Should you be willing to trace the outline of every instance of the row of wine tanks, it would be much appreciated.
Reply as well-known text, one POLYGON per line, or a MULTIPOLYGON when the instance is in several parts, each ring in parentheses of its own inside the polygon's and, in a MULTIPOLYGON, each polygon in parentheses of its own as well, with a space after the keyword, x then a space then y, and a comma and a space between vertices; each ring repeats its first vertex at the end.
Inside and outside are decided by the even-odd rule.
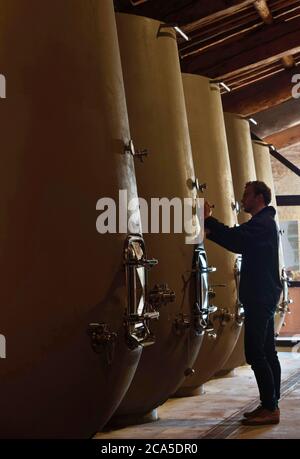
MULTIPOLYGON (((171 396, 193 395, 216 373, 224 368, 235 367, 243 360, 241 334, 244 312, 238 298, 240 258, 205 240, 205 245, 191 241, 191 235, 197 228, 196 197, 205 197, 215 205, 214 215, 231 226, 243 222, 245 217, 238 215, 235 198, 240 199, 245 182, 259 178, 259 163, 270 159, 263 145, 254 144, 255 166, 248 122, 234 115, 223 114, 219 86, 201 76, 181 75, 174 29, 150 19, 114 13, 112 0, 92 1, 53 0, 46 5, 38 0, 27 0, 26 5, 16 0, 1 0, 1 70, 6 76, 9 92, 1 103, 0 119, 2 148, 0 233, 1 237, 1 335, 5 337, 7 355, 0 359, 0 431, 3 438, 89 438, 109 422, 127 422, 156 419, 156 408, 171 396), (186 232, 148 234, 142 226, 143 210, 137 199, 138 195, 149 203, 152 198, 190 198, 193 216, 186 232), (114 204, 121 205, 120 190, 126 190, 129 204, 114 226, 114 204), (233 349, 239 356, 229 365, 233 349), (101 231, 106 224, 110 232, 101 231)), ((265 180, 273 187, 271 174, 265 180)), ((175 211, 171 218, 171 229, 175 221, 175 211)))

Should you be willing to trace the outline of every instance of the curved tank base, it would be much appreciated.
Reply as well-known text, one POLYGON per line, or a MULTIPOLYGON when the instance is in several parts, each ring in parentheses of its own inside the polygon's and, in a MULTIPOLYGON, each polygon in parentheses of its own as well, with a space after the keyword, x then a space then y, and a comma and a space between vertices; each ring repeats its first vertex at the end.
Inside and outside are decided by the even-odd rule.
POLYGON ((183 334, 176 335, 172 330, 173 328, 168 330, 166 318, 166 311, 162 311, 162 315, 159 322, 153 325, 153 331, 157 339, 157 346, 156 344, 144 350, 143 354, 131 385, 126 395, 115 413, 114 418, 127 417, 133 416, 142 418, 147 414, 167 401, 167 399, 175 393, 182 383, 191 377, 185 376, 190 369, 194 367, 193 363, 201 345, 203 336, 196 337, 193 330, 183 332, 183 334), (165 326, 165 340, 162 331, 161 326, 165 326), (153 368, 160 370, 159 374, 153 370, 153 368), (150 363, 155 361, 155 367, 150 363), (156 390, 159 384, 160 391, 156 390))
POLYGON ((218 371, 222 369, 224 364, 228 358, 237 341, 240 331, 240 326, 234 323, 226 329, 221 326, 217 332, 217 340, 210 340, 206 334, 204 339, 194 366, 196 373, 184 382, 180 388, 176 392, 176 397, 185 396, 181 395, 185 390, 185 393, 193 392, 214 376, 218 371), (223 356, 219 354, 221 349, 223 349, 223 356))
POLYGON ((204 384, 196 388, 188 387, 182 387, 178 390, 174 396, 175 397, 179 398, 182 397, 189 397, 203 395, 205 394, 204 384))
MULTIPOLYGON (((232 353, 229 358, 225 363, 222 369, 221 368, 221 372, 224 371, 229 372, 231 371, 235 368, 242 366, 246 364, 246 359, 244 351, 244 326, 243 326, 239 337, 235 347, 232 353)), ((219 376, 220 372, 219 373, 218 371, 217 376, 219 376)))
POLYGON ((228 378, 235 377, 236 375, 235 369, 221 369, 215 376, 215 378, 228 378))
POLYGON ((140 348, 130 352, 125 344, 123 339, 119 339, 116 346, 113 365, 108 365, 104 356, 89 351, 90 344, 80 329, 80 338, 76 337, 65 348, 61 347, 33 368, 28 369, 20 374, 10 374, 2 377, 1 390, 5 397, 1 402, 1 415, 0 426, 1 438, 18 438, 22 439, 35 438, 55 438, 59 439, 90 438, 95 433, 100 430, 113 413, 130 383, 134 373, 140 356, 140 348), (110 386, 110 393, 106 390, 110 386))
POLYGON ((114 416, 110 422, 106 425, 105 430, 108 430, 112 428, 118 428, 132 425, 136 425, 149 423, 158 421, 159 419, 158 411, 157 409, 153 409, 153 410, 147 413, 143 414, 134 414, 126 415, 114 416))

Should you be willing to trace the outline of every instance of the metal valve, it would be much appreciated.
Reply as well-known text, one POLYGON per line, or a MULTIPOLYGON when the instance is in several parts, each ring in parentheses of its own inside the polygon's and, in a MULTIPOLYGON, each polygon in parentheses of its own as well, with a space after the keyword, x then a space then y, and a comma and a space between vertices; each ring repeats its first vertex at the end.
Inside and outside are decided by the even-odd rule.
POLYGON ((221 323, 222 325, 226 325, 227 322, 231 322, 230 321, 235 319, 235 315, 234 313, 230 313, 229 311, 224 309, 220 309, 221 317, 220 315, 221 323))
POLYGON ((144 150, 138 150, 136 151, 134 156, 138 158, 141 162, 144 162, 144 159, 143 158, 148 156, 148 150, 146 149, 142 149, 144 150))
POLYGON ((115 345, 117 338, 117 334, 108 330, 108 324, 104 323, 91 323, 88 327, 87 332, 91 339, 91 344, 94 351, 99 354, 105 351, 106 356, 108 364, 112 363, 115 345))
POLYGON ((217 335, 216 332, 212 331, 208 333, 207 336, 210 340, 214 340, 217 339, 217 335))
POLYGON ((216 339, 217 338, 217 334, 214 328, 214 325, 211 319, 211 315, 218 311, 218 307, 213 305, 209 305, 208 310, 208 317, 205 330, 207 334, 208 338, 212 339, 216 339))
POLYGON ((174 302, 176 298, 176 295, 174 291, 169 288, 167 284, 156 284, 153 289, 149 294, 148 297, 148 301, 151 305, 152 307, 157 308, 158 308, 167 304, 170 303, 174 302))
POLYGON ((205 332, 207 325, 207 323, 206 318, 207 314, 201 310, 200 304, 196 302, 194 305, 193 311, 194 323, 194 327, 196 334, 196 336, 201 336, 205 332))
POLYGON ((139 158, 141 162, 143 162, 143 158, 147 156, 148 156, 148 150, 146 149, 140 150, 136 150, 134 146, 134 144, 132 140, 130 140, 127 145, 125 143, 124 152, 130 154, 135 158, 135 157, 139 158))
POLYGON ((213 305, 210 305, 208 309, 209 314, 213 314, 214 313, 218 310, 218 307, 213 305))
POLYGON ((184 372, 184 376, 186 377, 193 376, 195 374, 195 370, 192 368, 187 368, 184 372))
POLYGON ((243 304, 238 301, 236 307, 236 314, 235 316, 237 324, 240 326, 243 324, 245 317, 245 311, 243 305, 243 304))
POLYGON ((209 273, 216 272, 217 268, 212 266, 205 266, 207 267, 202 267, 201 270, 202 273, 209 273))
POLYGON ((199 190, 200 191, 203 193, 205 189, 206 191, 207 187, 207 184, 205 183, 201 184, 198 184, 199 190))
POLYGON ((150 259, 146 260, 144 259, 140 265, 146 269, 149 270, 151 269, 158 264, 158 260, 156 259, 150 259))
POLYGON ((220 287, 224 288, 225 286, 226 288, 226 284, 212 284, 214 285, 210 285, 208 289, 208 296, 211 300, 211 298, 215 298, 216 294, 216 292, 212 289, 220 287))
POLYGON ((190 324, 189 316, 186 315, 182 313, 180 313, 174 322, 175 329, 177 334, 179 334, 190 328, 191 322, 190 324))
POLYGON ((207 188, 207 184, 205 183, 200 183, 198 178, 195 178, 195 180, 190 179, 191 188, 193 189, 194 188, 199 192, 203 193, 206 188, 207 188))

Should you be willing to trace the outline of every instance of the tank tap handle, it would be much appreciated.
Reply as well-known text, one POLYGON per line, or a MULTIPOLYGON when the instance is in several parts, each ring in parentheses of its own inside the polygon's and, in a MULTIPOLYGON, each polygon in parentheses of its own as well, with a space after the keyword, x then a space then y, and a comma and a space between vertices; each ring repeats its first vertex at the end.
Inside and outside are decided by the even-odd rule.
POLYGON ((205 190, 207 186, 206 183, 201 184, 198 178, 193 179, 189 178, 187 181, 187 185, 189 189, 196 189, 197 192, 203 192, 204 188, 205 190))
POLYGON ((200 272, 201 271, 203 273, 209 273, 216 272, 217 268, 212 266, 209 266, 201 268, 200 272))
POLYGON ((169 288, 167 284, 157 284, 149 294, 148 296, 148 300, 151 305, 155 308, 159 308, 162 306, 175 302, 176 296, 175 292, 169 288))
POLYGON ((142 266, 149 270, 158 264, 160 262, 156 259, 146 259, 148 260, 143 260, 141 264, 142 264, 142 266))
POLYGON ((124 149, 124 153, 126 153, 131 154, 134 158, 137 157, 139 158, 141 162, 143 162, 143 158, 147 156, 148 156, 148 150, 146 149, 140 150, 136 150, 133 143, 132 139, 127 143, 129 144, 125 144, 124 149))

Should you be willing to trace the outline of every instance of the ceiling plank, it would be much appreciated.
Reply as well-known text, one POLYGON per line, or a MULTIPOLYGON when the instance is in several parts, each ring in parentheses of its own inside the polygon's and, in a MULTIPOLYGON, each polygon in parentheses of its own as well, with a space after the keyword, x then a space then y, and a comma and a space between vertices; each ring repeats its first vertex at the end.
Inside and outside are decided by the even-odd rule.
POLYGON ((294 57, 291 55, 285 55, 287 56, 283 56, 281 59, 283 67, 287 69, 295 67, 296 63, 294 57))
POLYGON ((227 111, 248 116, 257 113, 275 106, 292 98, 292 92, 293 84, 291 80, 294 73, 297 73, 297 66, 296 69, 290 70, 286 70, 267 79, 259 81, 255 84, 233 92, 224 94, 222 98, 223 102, 224 110, 227 111))
POLYGON ((217 18, 219 13, 223 14, 222 10, 227 9, 230 14, 237 10, 254 2, 256 0, 215 0, 211 1, 203 0, 169 0, 165 1, 159 0, 150 0, 147 2, 136 7, 132 6, 130 0, 114 0, 115 9, 120 12, 126 12, 149 17, 168 22, 175 22, 181 26, 188 24, 196 20, 210 16, 212 21, 214 18, 214 14, 217 18))
POLYGON ((259 125, 253 127, 253 131, 261 138, 269 137, 270 136, 277 132, 283 131, 295 126, 300 123, 299 109, 299 99, 293 99, 293 98, 281 104, 271 108, 263 111, 254 115, 259 125))
POLYGON ((278 132, 271 135, 263 139, 267 143, 273 144, 277 149, 281 149, 287 147, 300 143, 300 124, 296 125, 283 131, 278 132))
POLYGON ((263 22, 266 24, 272 24, 273 22, 273 18, 269 8, 267 4, 266 0, 257 0, 254 2, 254 6, 263 22))
POLYGON ((201 53, 197 56, 193 55, 193 59, 182 59, 182 68, 185 73, 196 73, 208 76, 212 78, 246 67, 259 65, 263 62, 272 62, 274 58, 279 59, 288 54, 294 54, 300 51, 300 16, 291 21, 275 23, 266 28, 258 30, 251 30, 243 40, 234 42, 229 44, 225 43, 216 49, 206 51, 201 53))

